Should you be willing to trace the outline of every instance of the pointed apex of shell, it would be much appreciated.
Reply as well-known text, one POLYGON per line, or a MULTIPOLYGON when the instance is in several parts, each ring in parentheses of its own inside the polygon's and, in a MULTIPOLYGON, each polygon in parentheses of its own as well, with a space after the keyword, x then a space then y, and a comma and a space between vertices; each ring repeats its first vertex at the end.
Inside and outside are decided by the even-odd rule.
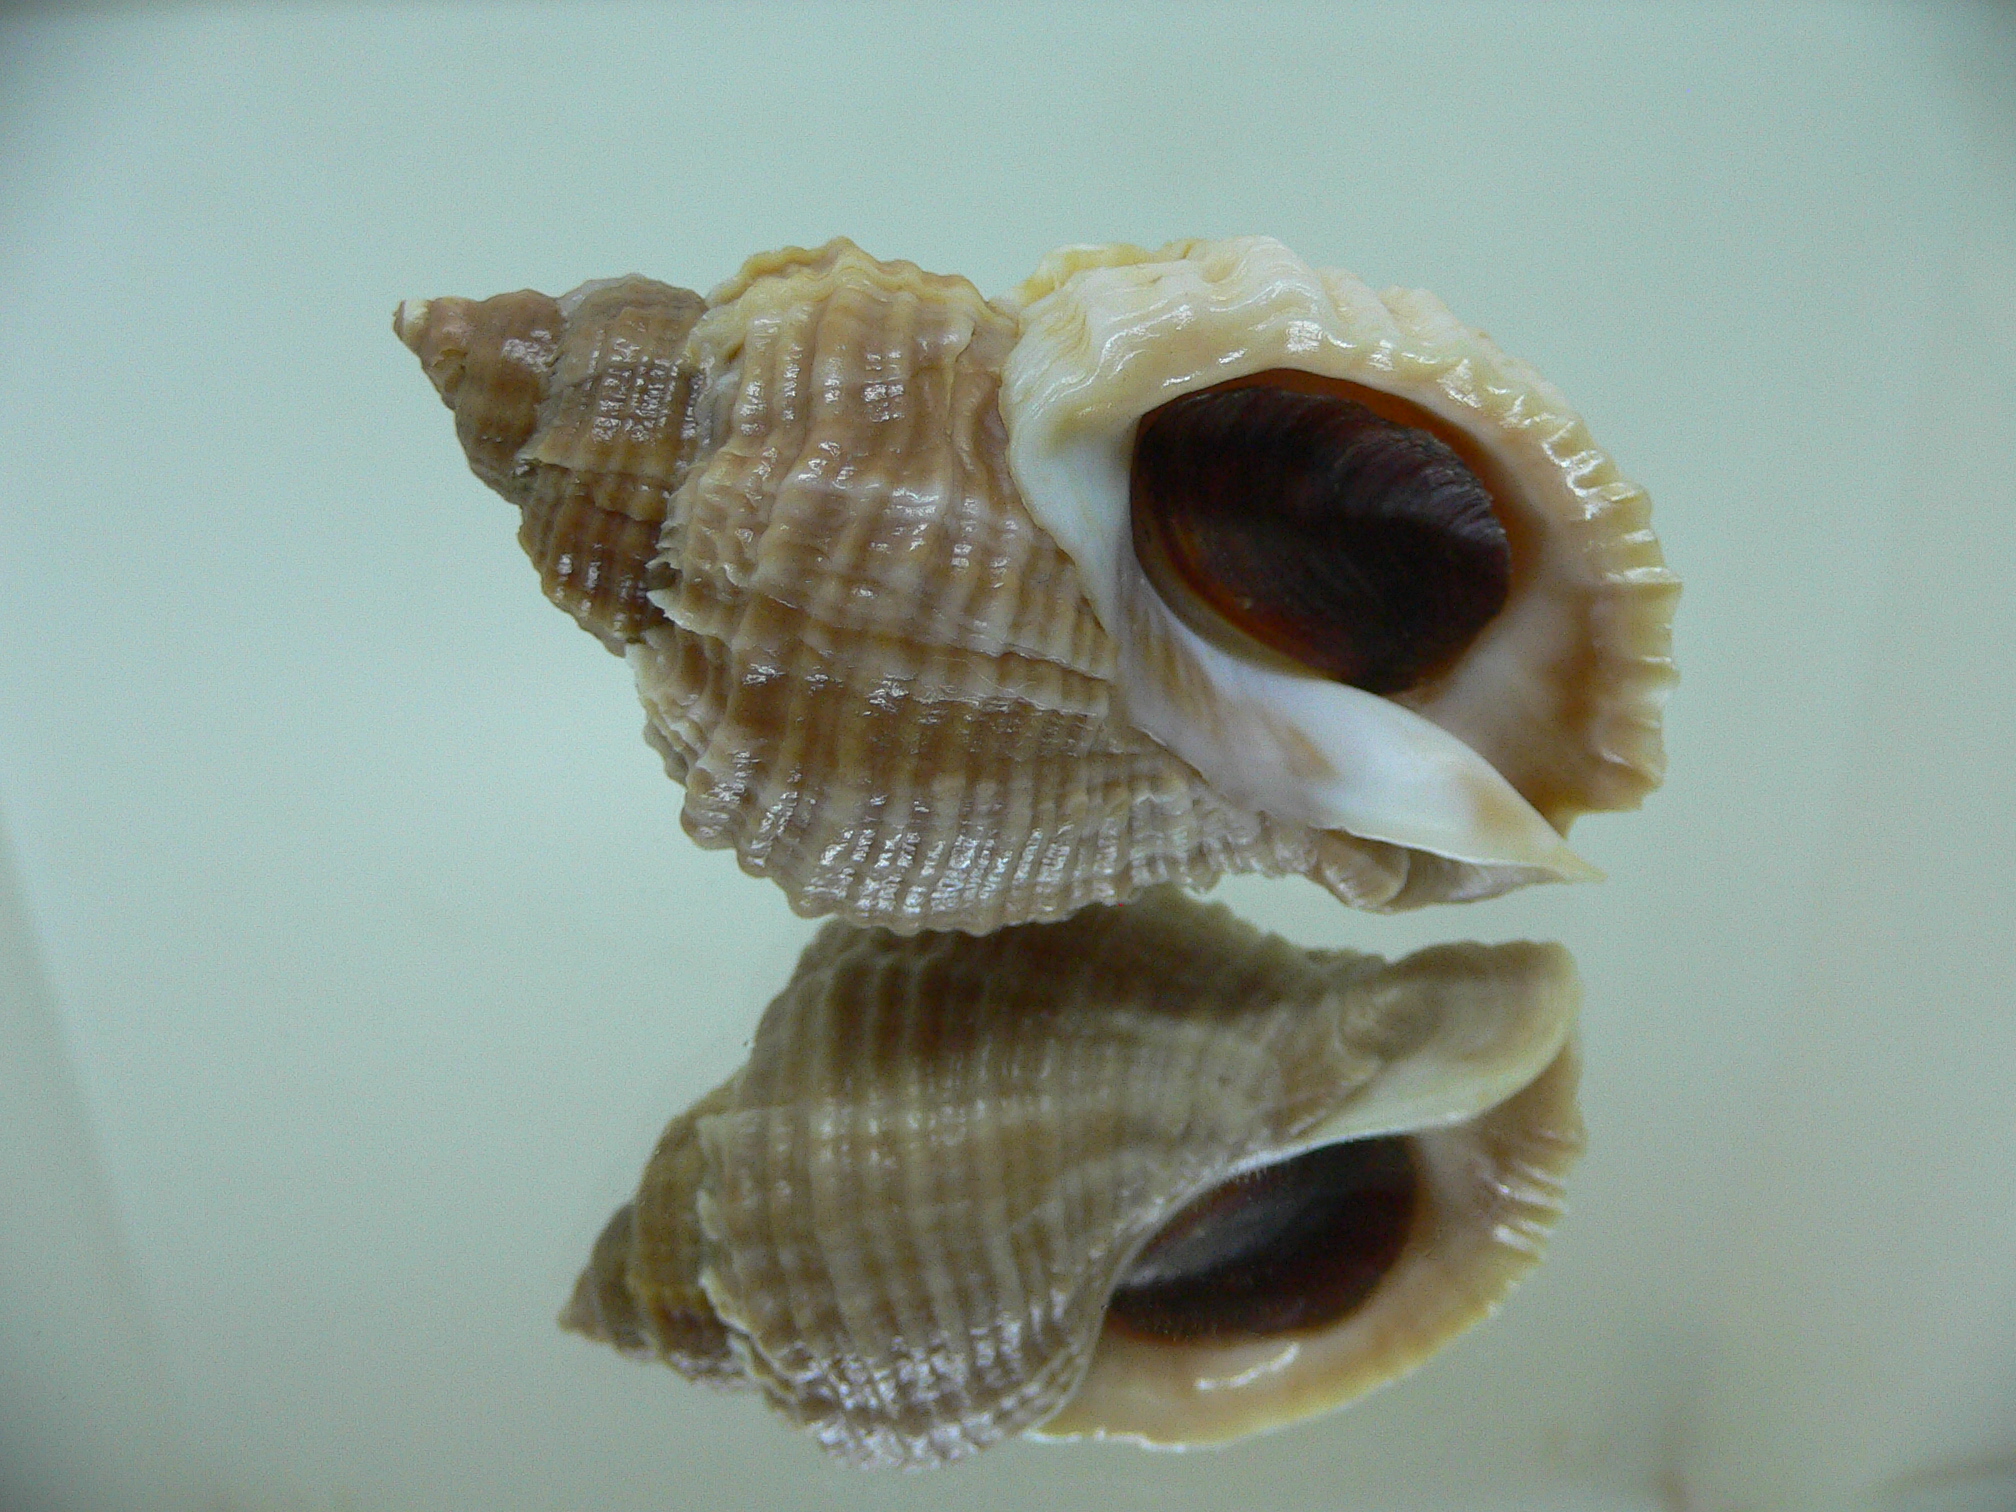
POLYGON ((420 355, 421 334, 424 329, 429 311, 430 300, 406 300, 400 302, 394 312, 392 324, 395 335, 416 355, 420 355))
POLYGON ((634 1356, 650 1353, 635 1300, 620 1282, 633 1240, 633 1205, 627 1204, 617 1210, 599 1236, 589 1266, 585 1268, 557 1321, 562 1329, 614 1347, 620 1352, 634 1356))
POLYGON ((598 1302, 594 1280, 590 1274, 584 1273, 578 1280, 570 1299, 557 1318, 558 1325, 566 1331, 578 1334, 597 1342, 612 1342, 612 1332, 605 1325, 598 1302))

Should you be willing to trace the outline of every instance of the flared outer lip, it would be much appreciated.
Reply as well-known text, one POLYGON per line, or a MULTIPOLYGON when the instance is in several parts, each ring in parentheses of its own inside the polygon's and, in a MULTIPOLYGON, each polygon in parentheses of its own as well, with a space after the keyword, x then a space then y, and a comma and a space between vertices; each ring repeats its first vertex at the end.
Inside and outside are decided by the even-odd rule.
POLYGON ((1508 1294, 1543 1258, 1548 1235, 1565 1211, 1563 1180, 1582 1150, 1583 1132, 1575 1097, 1581 1064, 1572 1036, 1537 1077, 1512 1097, 1464 1123, 1410 1132, 1407 1141, 1424 1178, 1423 1200, 1393 1270, 1356 1314, 1327 1328, 1248 1343, 1209 1345, 1172 1343, 1106 1331, 1071 1399, 1028 1435, 1040 1439, 1108 1439, 1167 1449, 1208 1447, 1291 1426, 1348 1404, 1410 1373, 1499 1308, 1508 1294))
MULTIPOLYGON (((1241 659, 1198 636, 1158 599, 1133 557, 1125 507, 1134 431, 1141 417, 1182 394, 1280 367, 1341 379, 1403 398, 1449 423, 1523 480, 1538 478, 1534 498, 1518 501, 1549 532, 1561 520, 1593 520, 1625 500, 1642 515, 1644 495, 1621 481, 1552 387, 1457 321, 1430 296, 1396 291, 1380 296, 1346 273, 1317 272, 1270 238, 1177 243, 1153 253, 1130 247, 1063 248, 999 303, 1020 316, 1024 331, 1004 370, 1002 400, 1010 469, 1029 509, 1079 566, 1096 612, 1118 645, 1129 716, 1231 798, 1274 816, 1487 866, 1521 867, 1567 881, 1600 875, 1567 846, 1561 831, 1576 812, 1631 803, 1659 779, 1658 714, 1672 677, 1663 634, 1674 582, 1642 549, 1650 531, 1630 533, 1629 561, 1598 560, 1585 542, 1548 543, 1542 572, 1626 587, 1642 600, 1643 618, 1596 652, 1613 660, 1619 692, 1591 759, 1625 769, 1612 791, 1542 812, 1462 738, 1407 705, 1316 676, 1241 659)), ((1478 676, 1502 674, 1504 634, 1480 643, 1478 676)), ((1500 620, 1514 627, 1536 610, 1516 590, 1500 620)))

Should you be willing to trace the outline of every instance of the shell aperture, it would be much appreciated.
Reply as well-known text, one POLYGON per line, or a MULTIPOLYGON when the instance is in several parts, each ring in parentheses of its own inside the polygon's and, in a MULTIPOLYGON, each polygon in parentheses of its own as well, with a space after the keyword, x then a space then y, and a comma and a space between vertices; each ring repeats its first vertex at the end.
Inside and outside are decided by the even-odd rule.
POLYGON ((1562 838, 1577 813, 1634 805, 1657 780, 1672 595, 1640 492, 1619 477, 1553 390, 1421 296, 1374 295, 1346 275, 1309 270, 1276 242, 1065 249, 1010 295, 989 303, 965 281, 870 257, 847 241, 762 255, 706 297, 637 277, 594 283, 556 299, 533 293, 407 303, 394 321, 455 418, 472 470, 521 509, 520 537, 551 599, 631 664, 647 716, 646 736, 684 790, 687 833, 781 884, 796 910, 909 932, 1050 920, 1166 882, 1202 888, 1229 871, 1306 875, 1352 906, 1386 910, 1490 895, 1532 881, 1593 876, 1562 838), (1194 392, 1266 373, 1277 386, 1324 385, 1449 445, 1490 495, 1511 559, 1503 609, 1429 586, 1433 565, 1378 593, 1407 634, 1342 633, 1297 608, 1291 648, 1381 645, 1355 688, 1273 651, 1274 663, 1195 633, 1196 603, 1252 597, 1218 550, 1135 557, 1127 489, 1133 435, 1143 416, 1194 392))
MULTIPOLYGON (((1670 623, 1678 583, 1663 566, 1643 491, 1622 478, 1554 388, 1421 291, 1374 291, 1346 272, 1312 268, 1273 239, 1175 242, 1157 251, 1125 246, 1061 248, 1002 302, 1021 317, 1021 335, 1002 375, 1010 466, 1032 512, 1075 561, 1119 648, 1119 678, 1131 717, 1215 784, 1256 809, 1458 860, 1440 897, 1481 896, 1536 880, 1593 876, 1560 839, 1577 814, 1636 804, 1661 778, 1660 713, 1671 684, 1670 623), (1454 664, 1419 688, 1381 699, 1306 672, 1229 654, 1197 633, 1156 593, 1132 550, 1126 510, 1133 438, 1143 417, 1185 395, 1263 374, 1270 380, 1353 385, 1368 406, 1397 403, 1403 424, 1429 423, 1488 487, 1513 553, 1508 600, 1454 664)), ((1412 878, 1388 907, 1416 900, 1412 878)))
POLYGON ((1560 1209, 1560 1179, 1580 1147, 1570 1035, 1580 992, 1567 954, 1553 946, 1442 946, 1392 964, 1344 952, 1305 952, 1166 888, 1123 908, 1093 907, 1060 924, 907 937, 828 924, 762 1019, 745 1068, 666 1129, 634 1199, 612 1219, 563 1317, 569 1327, 716 1384, 751 1387, 835 1454, 865 1465, 917 1465, 956 1459, 1016 1432, 1122 1435, 1160 1442, 1213 1442, 1321 1411, 1409 1368, 1489 1310, 1529 1266, 1560 1209), (1338 1243, 1353 1214, 1373 1219, 1369 1239, 1338 1243), (1224 1382, 1285 1353, 1286 1363, 1230 1388, 1224 1382))
POLYGON ((1218 622, 1245 633, 1302 667, 1377 695, 1409 691, 1451 662, 1502 608, 1509 588, 1511 551, 1486 489, 1452 449, 1429 431, 1389 421, 1351 398, 1237 381, 1171 401, 1142 419, 1131 460, 1130 495, 1135 553, 1164 601, 1195 630, 1209 637, 1218 622))
POLYGON ((1121 1278, 1109 1305, 1108 1326, 1168 1339, 1253 1339, 1332 1323, 1363 1303, 1397 1259, 1413 1217, 1419 1176, 1402 1139, 1388 1136, 1318 1148, 1240 1175, 1204 1194, 1167 1223, 1121 1278))

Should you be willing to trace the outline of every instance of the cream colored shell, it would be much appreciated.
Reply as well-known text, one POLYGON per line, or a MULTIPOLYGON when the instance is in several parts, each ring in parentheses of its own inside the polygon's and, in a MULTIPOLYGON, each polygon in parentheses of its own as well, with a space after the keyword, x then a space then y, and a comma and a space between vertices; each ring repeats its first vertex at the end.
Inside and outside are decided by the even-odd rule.
MULTIPOLYGON (((1179 285, 1135 248, 1058 253, 1012 297, 990 305, 966 281, 872 259, 845 240, 758 257, 707 299, 637 278, 588 285, 559 300, 527 294, 403 305, 394 324, 451 408, 473 469, 523 510, 521 537, 551 597, 632 664, 648 718, 646 733, 685 792, 687 833, 781 884, 796 910, 898 929, 986 930, 1124 899, 1157 882, 1204 886, 1228 870, 1307 875, 1351 905, 1386 909, 1489 894, 1530 880, 1590 874, 1559 835, 1578 811, 1631 804, 1656 777, 1671 588, 1644 523, 1643 495, 1617 480, 1566 409, 1498 395, 1480 346, 1412 350, 1346 332, 1313 340, 1311 362, 1351 361, 1363 383, 1389 369, 1464 417, 1524 423, 1535 444, 1503 448, 1506 468, 1564 471, 1606 506, 1578 524, 1550 501, 1534 515, 1569 533, 1470 661, 1429 698, 1383 699, 1312 679, 1278 679, 1257 714, 1250 668, 1208 685, 1141 625, 1142 604, 1094 542, 1113 531, 1075 459, 1093 422, 1132 428, 1096 367, 1074 378, 1085 332, 1141 346, 1130 376, 1170 362, 1169 385, 1194 381, 1202 348, 1158 341, 1173 312, 1151 296, 1179 285)), ((1210 340, 1238 343, 1244 316, 1279 325, 1272 306, 1201 283, 1231 313, 1210 340)), ((1239 257, 1190 243, 1155 257, 1178 267, 1257 267, 1257 242, 1239 257)), ((1331 325, 1363 315, 1338 275, 1313 276, 1298 298, 1332 300, 1331 325)), ((1402 302, 1381 317, 1418 334, 1437 325, 1402 302)))
POLYGON ((829 924, 760 1023, 745 1069, 666 1129, 634 1201, 611 1220, 562 1320, 567 1326, 718 1385, 751 1386, 833 1453, 865 1465, 921 1465, 958 1458, 1025 1429, 1181 1443, 1216 1442, 1320 1412, 1410 1368, 1492 1307, 1535 1261, 1560 1208, 1560 1178, 1581 1147, 1568 1038, 1580 992, 1567 953, 1551 945, 1441 946, 1389 966, 1374 957, 1300 950, 1166 888, 1122 909, 1092 907, 1063 924, 905 938, 829 924), (1398 1261, 1359 1311, 1326 1328, 1213 1346, 1123 1336, 1102 1325, 1110 1294, 1139 1251, 1185 1203, 1237 1174, 1322 1144, 1409 1131, 1424 1190, 1398 1261))

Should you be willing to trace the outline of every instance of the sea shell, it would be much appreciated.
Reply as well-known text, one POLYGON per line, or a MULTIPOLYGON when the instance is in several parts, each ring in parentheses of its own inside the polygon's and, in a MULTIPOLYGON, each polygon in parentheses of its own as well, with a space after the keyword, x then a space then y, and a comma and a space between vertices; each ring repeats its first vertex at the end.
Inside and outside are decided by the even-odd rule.
MULTIPOLYGON (((654 744, 685 791, 686 831, 781 884, 797 910, 910 932, 1052 919, 1165 882, 1203 887, 1228 870, 1307 875, 1357 907, 1391 908, 1488 895, 1528 881, 1592 875, 1561 837, 1578 812, 1633 805, 1658 779, 1672 594, 1640 491, 1622 479, 1553 390, 1421 294, 1374 295, 1346 274, 1312 272, 1273 241, 1065 250, 992 305, 965 281, 873 259, 846 241, 760 256, 707 298, 636 277, 587 285, 558 300, 532 293, 403 304, 394 323, 452 410, 473 470, 522 509, 521 538, 552 598, 633 665, 654 744), (1213 616, 1296 574, 1277 546, 1220 593, 1181 588, 1225 559, 1225 511, 1208 550, 1143 567, 1130 536, 1127 467, 1137 428, 1168 400, 1233 379, 1357 396, 1479 478, 1507 583, 1449 619, 1409 572, 1374 590, 1403 599, 1396 623, 1428 626, 1428 650, 1372 669, 1372 692, 1310 669, 1213 616)), ((1356 487, 1377 514, 1397 449, 1376 434, 1356 487)), ((1442 508, 1414 468, 1397 494, 1442 508)), ((1299 646, 1325 639, 1322 613, 1302 614, 1299 646)))
POLYGON ((1570 1036, 1580 991, 1570 958, 1557 945, 1443 946, 1398 961, 1296 948, 1168 888, 1121 909, 1094 905, 1065 923, 906 937, 829 923, 761 1020, 746 1067, 667 1128, 632 1201, 610 1220, 562 1318, 563 1325, 711 1384, 754 1389, 833 1453, 866 1466, 947 1462, 1024 1430, 1183 1444, 1216 1443, 1319 1413, 1407 1370, 1487 1313, 1539 1258, 1581 1139, 1570 1036))

